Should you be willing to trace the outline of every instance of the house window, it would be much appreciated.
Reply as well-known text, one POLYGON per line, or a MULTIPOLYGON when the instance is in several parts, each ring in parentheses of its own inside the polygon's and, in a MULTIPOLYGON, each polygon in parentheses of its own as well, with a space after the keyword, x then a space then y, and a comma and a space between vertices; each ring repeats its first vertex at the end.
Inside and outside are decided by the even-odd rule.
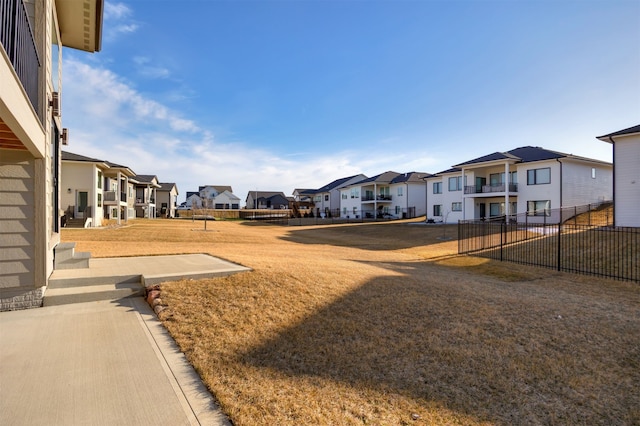
POLYGON ((434 205, 433 208, 433 216, 442 216, 442 205, 434 205))
POLYGON ((461 191, 462 189, 462 176, 457 176, 459 177, 450 177, 448 182, 449 186, 449 190, 450 192, 455 191, 461 191))
POLYGON ((454 211, 462 211, 462 202, 454 202, 453 201, 451 210, 454 211))
POLYGON ((401 207, 399 206, 395 206, 395 213, 396 215, 400 215, 401 211, 401 207))
POLYGON ((101 171, 99 169, 98 172, 98 180, 97 185, 98 189, 102 189, 103 185, 102 181, 103 179, 103 175, 101 171))
POLYGON ((103 194, 99 193, 97 195, 97 205, 98 207, 102 207, 102 195, 103 194))
POLYGON ((359 198, 360 193, 358 188, 352 188, 351 191, 351 198, 359 198))
POLYGON ((490 217, 494 217, 503 215, 504 213, 504 203, 490 203, 490 217))
POLYGON ((318 195, 314 197, 314 202, 319 202, 321 201, 321 197, 322 196, 318 195))
POLYGON ((325 195, 324 197, 324 201, 329 201, 329 195, 325 195))
POLYGON ((433 185, 433 193, 436 194, 441 194, 442 192, 442 182, 434 182, 433 185))
POLYGON ((347 193, 346 192, 342 192, 344 193, 341 193, 341 198, 343 199, 347 199, 348 197, 347 193))
POLYGON ((403 187, 398 187, 397 191, 397 195, 399 196, 403 196, 403 187))
POLYGON ((527 184, 531 185, 550 184, 551 180, 551 173, 550 168, 542 168, 540 169, 533 169, 527 170, 527 184))
POLYGON ((354 206, 353 209, 353 214, 356 215, 357 213, 357 207, 354 206))
POLYGON ((594 179, 596 178, 596 168, 592 168, 591 171, 591 178, 594 179))
POLYGON ((346 217, 347 213, 347 208, 345 207, 343 207, 343 215, 345 215, 346 217))
POLYGON ((550 216, 550 200, 542 200, 538 201, 527 201, 527 216, 550 216))

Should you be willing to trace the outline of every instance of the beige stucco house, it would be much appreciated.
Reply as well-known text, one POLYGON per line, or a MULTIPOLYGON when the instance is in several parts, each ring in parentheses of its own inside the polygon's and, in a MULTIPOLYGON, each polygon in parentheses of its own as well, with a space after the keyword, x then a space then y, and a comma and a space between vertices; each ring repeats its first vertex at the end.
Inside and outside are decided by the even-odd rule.
POLYGON ((158 207, 158 212, 159 217, 163 217, 172 218, 176 217, 177 197, 179 194, 177 186, 175 183, 160 183, 160 188, 157 188, 156 192, 157 196, 157 200, 156 204, 158 207))
POLYGON ((90 52, 100 51, 103 0, 5 0, 0 3, 0 102, 0 310, 20 309, 40 306, 54 263, 54 249, 60 241, 60 145, 66 143, 67 132, 62 126, 61 108, 63 96, 61 84, 62 46, 90 52))

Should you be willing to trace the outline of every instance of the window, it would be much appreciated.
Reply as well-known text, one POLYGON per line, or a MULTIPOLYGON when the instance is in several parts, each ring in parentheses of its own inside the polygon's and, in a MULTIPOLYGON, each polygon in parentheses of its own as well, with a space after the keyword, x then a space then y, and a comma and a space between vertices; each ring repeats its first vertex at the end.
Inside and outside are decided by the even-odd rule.
POLYGON ((539 201, 527 201, 527 216, 550 216, 550 200, 543 200, 539 201))
POLYGON ((395 213, 396 215, 400 215, 401 211, 401 207, 399 206, 395 206, 395 213))
POLYGON ((596 168, 592 168, 591 171, 591 178, 594 179, 596 178, 596 168))
POLYGON ((343 207, 343 215, 345 215, 346 217, 347 213, 347 208, 345 207, 343 207))
POLYGON ((434 205, 433 208, 433 216, 442 216, 442 205, 434 205))
POLYGON ((503 215, 503 209, 504 203, 490 203, 490 217, 494 217, 503 215))
POLYGON ((540 169, 533 169, 527 170, 527 184, 532 185, 549 184, 551 181, 551 175, 550 168, 542 168, 540 169))
POLYGON ((346 192, 342 192, 341 195, 341 199, 347 199, 348 197, 347 193, 346 192))
POLYGON ((403 196, 403 187, 401 186, 397 188, 397 195, 399 196, 403 196))
POLYGON ((319 202, 321 201, 321 197, 322 196, 318 195, 314 197, 314 202, 319 202))
POLYGON ((97 195, 97 205, 98 207, 102 207, 102 195, 103 194, 99 193, 97 195))
POLYGON ((356 215, 357 213, 357 207, 354 206, 353 209, 353 214, 356 215))
POLYGON ((442 192, 442 182, 434 182, 433 185, 433 193, 436 194, 441 194, 442 192))
POLYGON ((351 198, 359 198, 359 189, 357 188, 352 188, 351 191, 351 198))
POLYGON ((460 176, 456 177, 450 177, 448 182, 449 186, 449 191, 461 191, 462 189, 462 178, 463 177, 460 176))
POLYGON ((451 210, 454 211, 462 211, 462 202, 454 202, 453 201, 451 210))
MULTIPOLYGON (((499 173, 494 173, 490 174, 490 185, 494 186, 495 185, 501 185, 505 183, 505 174, 506 173, 503 172, 499 173)), ((509 172, 509 183, 517 183, 517 173, 518 172, 514 171, 513 172, 509 172)))
POLYGON ((97 187, 100 189, 102 189, 103 186, 102 185, 103 175, 101 171, 99 169, 98 171, 98 178, 97 187))
POLYGON ((324 197, 324 201, 329 201, 329 195, 325 195, 324 197))

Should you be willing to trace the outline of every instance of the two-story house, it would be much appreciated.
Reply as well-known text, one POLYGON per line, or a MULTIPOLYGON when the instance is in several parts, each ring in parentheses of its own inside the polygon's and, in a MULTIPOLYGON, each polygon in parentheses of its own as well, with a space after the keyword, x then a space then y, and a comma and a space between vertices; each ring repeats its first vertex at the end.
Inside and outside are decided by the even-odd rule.
POLYGON ((159 212, 160 217, 172 218, 176 217, 177 202, 177 198, 179 194, 177 186, 175 183, 159 183, 160 187, 156 190, 157 198, 157 206, 159 206, 159 212))
POLYGON ((504 152, 497 152, 458 164, 452 168, 428 178, 427 212, 429 218, 453 224, 459 220, 507 217, 526 214, 528 221, 556 222, 560 220, 559 209, 604 201, 612 199, 612 164, 602 161, 553 151, 538 147, 527 146, 504 152), (552 212, 558 212, 556 217, 552 217, 552 212))
POLYGON ((341 199, 340 190, 344 187, 363 180, 367 178, 364 174, 355 175, 341 178, 333 181, 316 190, 309 190, 305 192, 305 195, 312 197, 317 218, 318 217, 323 217, 339 216, 339 213, 341 205, 341 199))
POLYGON ((160 188, 159 182, 157 176, 153 175, 137 175, 129 179, 134 183, 135 189, 135 204, 136 217, 141 218, 147 218, 151 219, 157 217, 156 201, 157 197, 157 189, 160 188))
POLYGON ((640 125, 632 127, 597 137, 601 141, 613 144, 613 178, 614 186, 613 190, 614 208, 614 225, 622 227, 640 227, 640 125))
POLYGON ((216 185, 206 185, 204 186, 200 186, 198 194, 201 201, 202 206, 206 206, 207 208, 218 209, 240 209, 240 198, 233 194, 232 186, 216 185))
POLYGON ((0 260, 0 310, 18 309, 40 306, 54 263, 54 248, 60 241, 60 145, 66 143, 68 133, 62 126, 61 102, 62 98, 62 46, 89 52, 100 51, 103 0, 84 0, 81 4, 73 0, 3 0, 0 4, 0 190, 2 197, 0 208, 0 238, 4 255, 0 260))
POLYGON ((283 192, 269 191, 249 191, 245 201, 247 209, 289 209, 289 200, 283 192))

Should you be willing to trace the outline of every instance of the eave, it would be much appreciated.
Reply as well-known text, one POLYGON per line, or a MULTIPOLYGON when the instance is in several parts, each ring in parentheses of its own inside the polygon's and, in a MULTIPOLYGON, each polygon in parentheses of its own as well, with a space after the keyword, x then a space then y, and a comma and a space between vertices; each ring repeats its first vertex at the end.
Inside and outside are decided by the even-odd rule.
POLYGON ((81 50, 92 53, 100 51, 101 47, 102 23, 104 0, 56 0, 56 9, 60 31, 61 39, 63 46, 81 50))

